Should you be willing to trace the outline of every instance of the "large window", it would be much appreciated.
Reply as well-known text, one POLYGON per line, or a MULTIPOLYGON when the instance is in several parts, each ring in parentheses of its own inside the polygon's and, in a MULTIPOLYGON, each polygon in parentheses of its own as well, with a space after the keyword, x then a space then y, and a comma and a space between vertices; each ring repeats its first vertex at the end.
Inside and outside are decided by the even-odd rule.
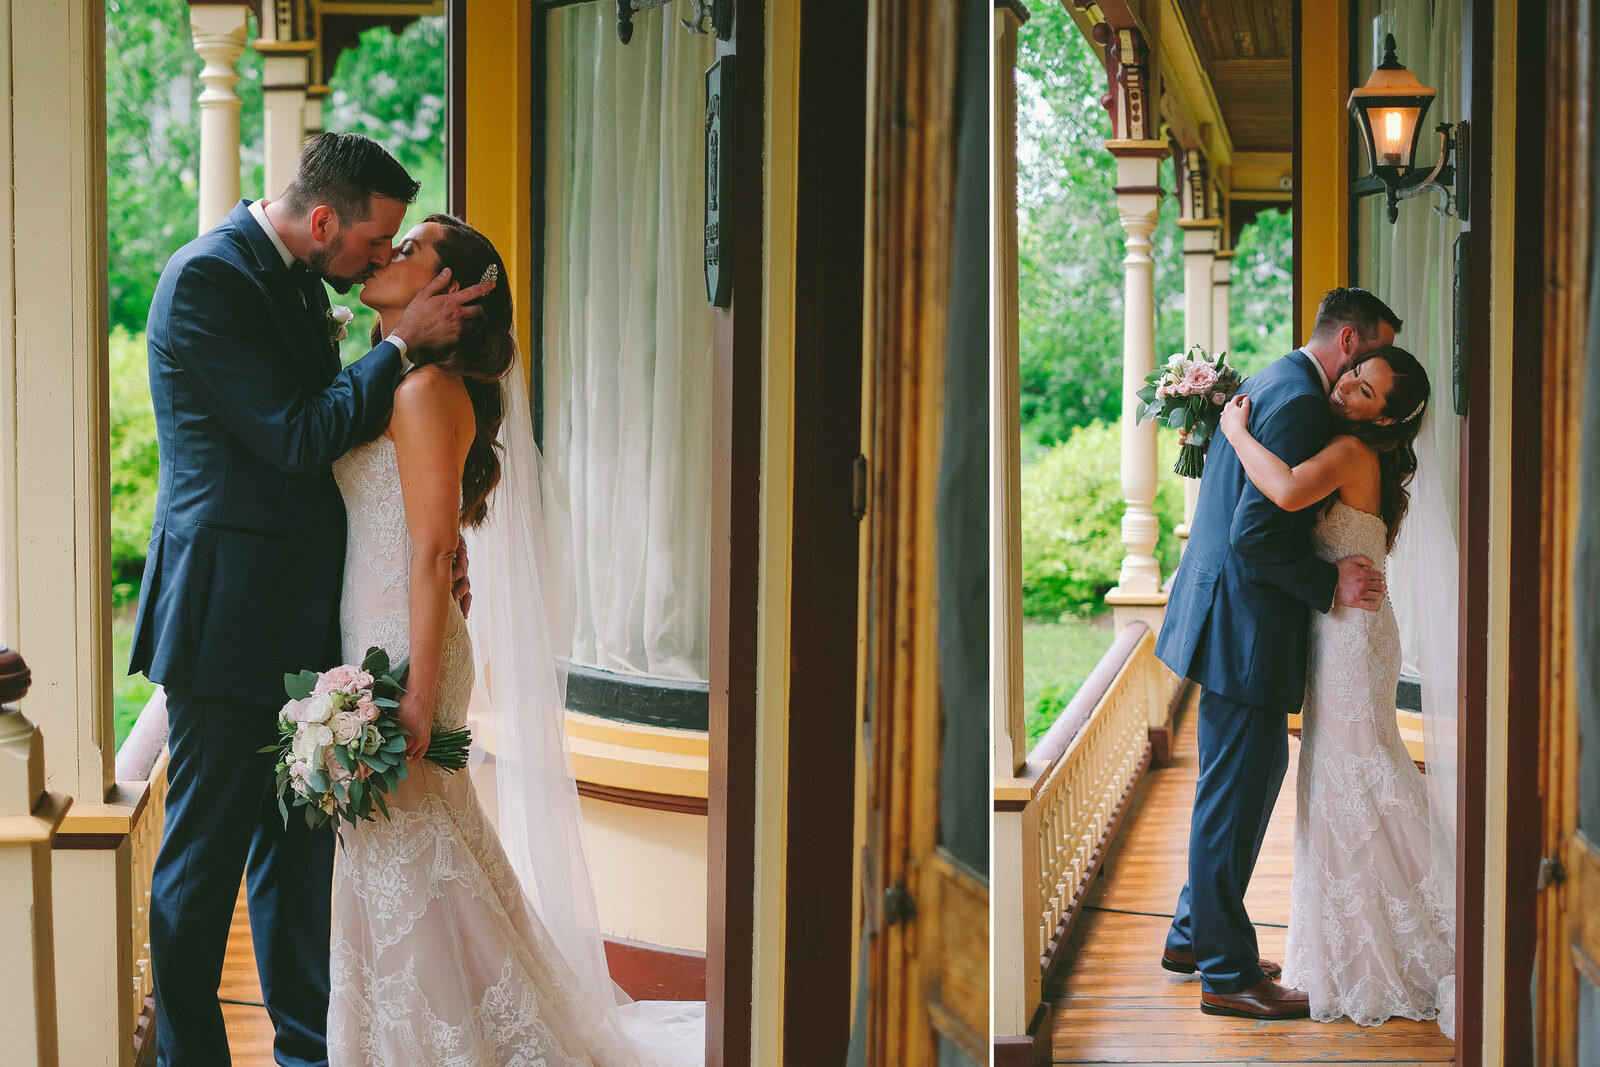
MULTIPOLYGON (((1458 532, 1459 421, 1452 405, 1452 356, 1455 338, 1454 321, 1455 244, 1463 226, 1456 214, 1445 217, 1435 210, 1440 194, 1429 192, 1424 198, 1402 202, 1397 223, 1388 222, 1382 195, 1364 197, 1353 205, 1355 240, 1352 259, 1356 283, 1381 295, 1405 322, 1396 344, 1413 353, 1427 370, 1433 390, 1431 409, 1418 440, 1419 469, 1411 489, 1413 509, 1426 497, 1441 502, 1453 533, 1458 532)), ((1357 6, 1353 77, 1360 85, 1382 59, 1385 34, 1395 34, 1398 57, 1422 83, 1438 90, 1418 146, 1418 161, 1432 164, 1438 157, 1438 137, 1432 128, 1440 122, 1459 123, 1463 113, 1461 63, 1462 2, 1458 0, 1421 4, 1391 0, 1360 0, 1357 6)), ((1392 560, 1390 590, 1400 628, 1406 673, 1416 676, 1422 620, 1406 577, 1413 565, 1412 548, 1403 531, 1392 560)), ((1364 173, 1367 163, 1359 139, 1352 135, 1352 166, 1364 173)), ((1434 619, 1428 625, 1455 625, 1434 619)))
POLYGON ((541 431, 546 458, 567 486, 577 547, 577 602, 571 706, 616 717, 703 728, 709 660, 709 584, 712 313, 706 303, 703 278, 704 72, 715 58, 712 37, 686 32, 672 8, 637 13, 630 44, 619 42, 613 4, 581 3, 544 10, 542 288, 537 384, 541 431))

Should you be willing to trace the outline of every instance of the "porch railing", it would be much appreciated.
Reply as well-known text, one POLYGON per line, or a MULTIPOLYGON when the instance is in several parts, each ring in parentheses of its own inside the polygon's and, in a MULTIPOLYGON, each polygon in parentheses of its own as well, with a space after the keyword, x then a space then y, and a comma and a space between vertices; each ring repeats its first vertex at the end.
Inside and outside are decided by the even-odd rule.
POLYGON ((995 789, 994 962, 996 1033, 1022 1034, 1031 1032, 1051 973, 1136 788, 1152 757, 1151 727, 1164 728, 1182 683, 1154 656, 1155 634, 1144 622, 1134 622, 1125 627, 1069 705, 1031 752, 1021 775, 995 789))
POLYGON ((131 1002, 125 1007, 134 1021, 136 1062, 142 1062, 153 1022, 153 978, 149 939, 149 911, 153 868, 163 832, 166 785, 168 719, 164 691, 157 688, 117 753, 114 771, 119 782, 147 782, 150 795, 130 833, 132 885, 130 923, 135 969, 131 1002))

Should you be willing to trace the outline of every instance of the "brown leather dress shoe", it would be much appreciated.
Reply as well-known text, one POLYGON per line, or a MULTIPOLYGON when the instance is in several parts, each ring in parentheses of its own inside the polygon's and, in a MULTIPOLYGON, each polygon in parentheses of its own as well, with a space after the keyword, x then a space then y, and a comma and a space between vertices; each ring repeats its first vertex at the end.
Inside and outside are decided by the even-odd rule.
POLYGON ((1303 1018, 1309 1016, 1309 1001, 1306 993, 1285 987, 1270 979, 1264 979, 1250 989, 1234 994, 1201 993, 1201 1012, 1210 1015, 1279 1020, 1303 1018))
MULTIPOLYGON (((1161 960, 1161 966, 1170 971, 1185 974, 1192 974, 1198 969, 1193 951, 1183 951, 1164 947, 1161 960)), ((1258 963, 1265 977, 1272 980, 1281 977, 1282 969, 1278 963, 1265 959, 1259 959, 1258 963)))

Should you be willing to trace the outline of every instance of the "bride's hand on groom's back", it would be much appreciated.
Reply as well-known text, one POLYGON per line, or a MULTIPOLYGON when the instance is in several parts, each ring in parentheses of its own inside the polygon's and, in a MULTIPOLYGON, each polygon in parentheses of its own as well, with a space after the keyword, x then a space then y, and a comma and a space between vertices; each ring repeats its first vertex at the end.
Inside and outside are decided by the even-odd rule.
POLYGON ((445 268, 410 301, 393 333, 405 341, 408 349, 438 349, 450 347, 459 339, 463 322, 484 312, 482 307, 472 302, 492 291, 496 283, 492 278, 454 291, 446 291, 452 282, 450 268, 445 268))
POLYGON ((1358 554, 1339 559, 1336 563, 1338 574, 1335 601, 1338 605, 1376 611, 1381 607, 1386 587, 1384 575, 1377 569, 1370 558, 1358 554))

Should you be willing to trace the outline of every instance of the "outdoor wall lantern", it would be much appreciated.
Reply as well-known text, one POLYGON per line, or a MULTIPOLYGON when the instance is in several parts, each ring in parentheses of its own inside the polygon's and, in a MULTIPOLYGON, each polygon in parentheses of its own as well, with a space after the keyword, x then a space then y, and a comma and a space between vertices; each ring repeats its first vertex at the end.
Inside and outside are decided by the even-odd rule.
POLYGON ((1440 123, 1434 128, 1440 139, 1440 155, 1430 171, 1416 163, 1417 146, 1426 114, 1437 92, 1423 85, 1396 59, 1394 35, 1386 34, 1384 58, 1363 87, 1353 89, 1347 105, 1361 132, 1370 165, 1370 175, 1351 184, 1351 196, 1358 197, 1383 192, 1386 198, 1388 221, 1397 222, 1398 201, 1438 190, 1444 200, 1436 209, 1442 215, 1449 215, 1453 204, 1459 217, 1466 220, 1466 155, 1468 123, 1462 122, 1453 136, 1451 123, 1440 123))

